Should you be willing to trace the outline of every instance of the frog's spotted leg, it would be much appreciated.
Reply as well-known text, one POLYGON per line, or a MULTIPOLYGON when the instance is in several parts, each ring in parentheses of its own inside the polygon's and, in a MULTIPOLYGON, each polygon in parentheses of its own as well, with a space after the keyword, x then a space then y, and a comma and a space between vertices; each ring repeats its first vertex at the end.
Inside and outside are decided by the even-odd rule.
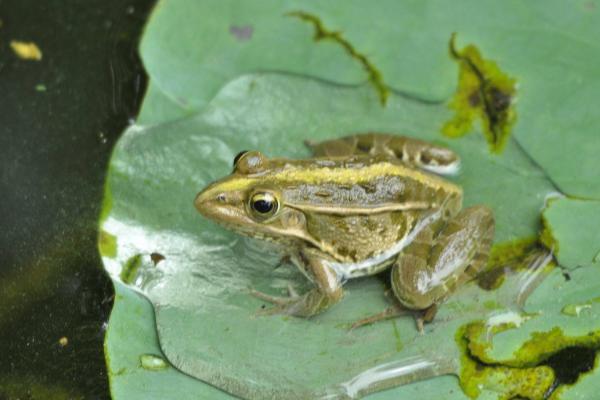
POLYGON ((458 155, 449 149, 434 145, 428 142, 409 137, 378 133, 364 133, 321 142, 315 142, 305 141, 306 145, 313 151, 315 157, 344 157, 363 154, 376 155, 387 155, 398 159, 411 166, 443 175, 453 174, 459 171, 460 165, 460 159, 458 155))
POLYGON ((486 263, 494 234, 494 221, 492 211, 484 206, 475 206, 463 210, 440 227, 430 226, 422 230, 399 256, 392 269, 391 283, 395 295, 402 305, 412 310, 424 310, 424 319, 431 318, 429 310, 442 302, 457 288, 476 276, 486 263))
POLYGON ((304 273, 314 282, 315 286, 313 289, 302 295, 298 295, 291 293, 290 297, 275 297, 256 291, 250 293, 261 299, 276 304, 272 309, 267 310, 262 314, 285 314, 300 317, 310 317, 323 311, 340 301, 343 296, 343 290, 341 284, 341 279, 331 267, 327 266, 323 259, 316 252, 314 255, 310 249, 304 250, 294 259, 300 264, 304 273))

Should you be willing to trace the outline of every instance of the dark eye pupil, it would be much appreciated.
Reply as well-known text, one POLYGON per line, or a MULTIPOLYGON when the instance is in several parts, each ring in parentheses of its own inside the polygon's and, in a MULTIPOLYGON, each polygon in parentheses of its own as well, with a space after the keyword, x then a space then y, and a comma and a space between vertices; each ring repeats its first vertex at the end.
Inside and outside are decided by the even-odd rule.
POLYGON ((246 150, 239 152, 234 158, 233 163, 234 168, 235 166, 241 157, 247 153, 249 152, 246 150))
POLYGON ((261 199, 262 200, 257 200, 253 202, 253 207, 257 212, 262 213, 266 213, 270 212, 273 208, 273 202, 267 200, 261 199))

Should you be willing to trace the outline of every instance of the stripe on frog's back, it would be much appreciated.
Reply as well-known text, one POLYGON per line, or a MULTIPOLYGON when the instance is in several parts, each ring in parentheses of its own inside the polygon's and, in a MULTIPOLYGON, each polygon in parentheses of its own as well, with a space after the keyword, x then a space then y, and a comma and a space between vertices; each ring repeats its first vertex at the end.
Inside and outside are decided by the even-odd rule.
POLYGON ((356 185, 367 189, 378 179, 391 179, 402 180, 405 184, 438 190, 460 195, 462 191, 458 186, 439 177, 384 158, 378 157, 353 157, 349 159, 320 159, 298 160, 274 159, 270 161, 268 169, 259 173, 248 175, 234 174, 220 182, 220 188, 224 191, 246 190, 261 186, 277 190, 300 185, 310 185, 317 186, 328 185, 346 188, 356 185))
POLYGON ((457 186, 435 175, 416 169, 407 166, 398 161, 394 162, 388 158, 376 157, 355 157, 340 159, 318 159, 293 161, 273 160, 275 165, 284 163, 281 167, 272 169, 261 176, 263 179, 280 183, 292 184, 296 183, 317 184, 327 183, 347 185, 358 184, 368 184, 381 177, 399 177, 412 180, 418 183, 435 188, 442 188, 453 193, 461 190, 457 186))

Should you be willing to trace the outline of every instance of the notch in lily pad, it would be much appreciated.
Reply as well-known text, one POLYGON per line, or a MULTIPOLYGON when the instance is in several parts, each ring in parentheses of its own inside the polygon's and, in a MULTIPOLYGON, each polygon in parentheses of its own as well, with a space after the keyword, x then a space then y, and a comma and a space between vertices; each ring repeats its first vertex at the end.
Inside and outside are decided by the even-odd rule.
POLYGON ((444 135, 455 138, 463 136, 471 131, 475 120, 480 120, 482 129, 488 143, 491 152, 496 153, 502 152, 516 119, 515 103, 516 89, 516 80, 502 71, 494 61, 484 59, 478 49, 471 44, 458 51, 455 45, 455 34, 452 34, 449 45, 450 55, 459 65, 458 89, 448 106, 455 112, 454 117, 443 126, 442 131, 444 135))

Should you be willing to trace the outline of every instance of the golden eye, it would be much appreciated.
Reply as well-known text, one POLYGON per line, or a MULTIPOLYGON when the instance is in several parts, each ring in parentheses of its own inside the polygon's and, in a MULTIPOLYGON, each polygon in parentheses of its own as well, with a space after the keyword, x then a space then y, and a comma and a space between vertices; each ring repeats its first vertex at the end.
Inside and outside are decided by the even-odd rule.
POLYGON ((279 208, 279 202, 273 194, 269 192, 255 192, 251 197, 249 202, 249 206, 252 211, 252 213, 257 219, 264 220, 276 214, 279 208))

